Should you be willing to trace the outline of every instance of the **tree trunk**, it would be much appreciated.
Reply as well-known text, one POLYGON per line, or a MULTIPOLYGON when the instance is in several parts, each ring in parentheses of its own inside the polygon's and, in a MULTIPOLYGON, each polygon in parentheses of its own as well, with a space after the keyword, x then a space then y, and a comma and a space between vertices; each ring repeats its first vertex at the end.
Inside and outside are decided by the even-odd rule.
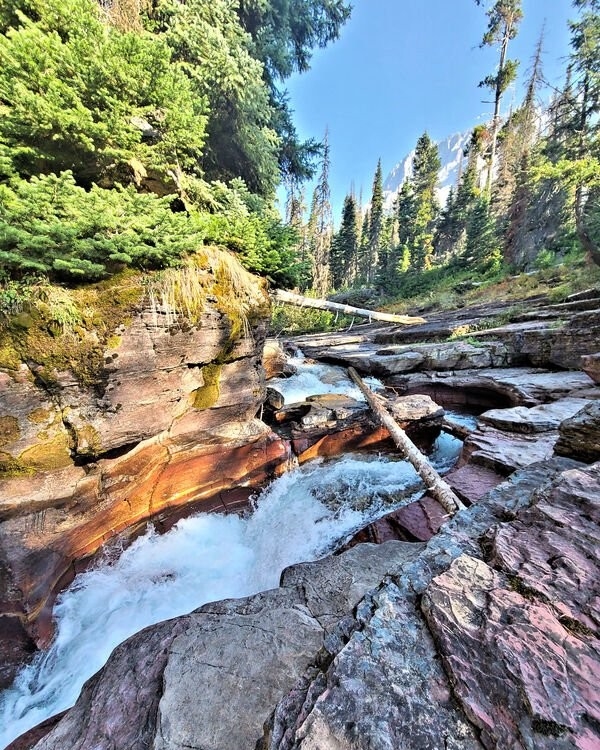
POLYGON ((399 449, 402 456, 410 462, 424 482, 428 491, 451 516, 458 510, 465 509, 464 505, 448 485, 431 465, 426 458, 399 426, 376 396, 365 384, 354 368, 350 367, 348 371, 351 378, 361 391, 382 425, 387 428, 392 438, 399 449))
POLYGON ((409 325, 422 324, 427 321, 420 317, 404 316, 378 312, 371 310, 358 308, 351 306, 320 299, 315 299, 306 297, 289 292, 277 289, 271 293, 277 301, 302 307, 308 307, 337 312, 344 314, 368 318, 374 320, 409 325))

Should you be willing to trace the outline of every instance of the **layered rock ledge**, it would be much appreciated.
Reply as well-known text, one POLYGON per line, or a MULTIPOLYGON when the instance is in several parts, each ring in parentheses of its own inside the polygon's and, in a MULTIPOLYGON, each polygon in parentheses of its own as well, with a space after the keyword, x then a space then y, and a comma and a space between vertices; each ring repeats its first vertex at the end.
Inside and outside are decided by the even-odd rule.
MULTIPOLYGON (((79 567, 107 541, 122 532, 135 536, 149 520, 166 526, 194 509, 223 510, 238 509, 254 489, 288 467, 290 447, 257 418, 266 391, 261 361, 269 304, 259 280, 235 266, 236 289, 227 274, 237 261, 216 256, 215 268, 197 270, 202 297, 194 314, 136 292, 137 304, 104 344, 104 359, 90 382, 73 371, 53 369, 32 359, 0 371, 0 656, 0 686, 8 684, 17 665, 51 636, 51 611, 54 594, 70 581, 79 567), (223 287, 228 293, 222 300, 216 294, 223 287)), ((98 346, 93 330, 79 344, 74 337, 72 347, 98 346)))

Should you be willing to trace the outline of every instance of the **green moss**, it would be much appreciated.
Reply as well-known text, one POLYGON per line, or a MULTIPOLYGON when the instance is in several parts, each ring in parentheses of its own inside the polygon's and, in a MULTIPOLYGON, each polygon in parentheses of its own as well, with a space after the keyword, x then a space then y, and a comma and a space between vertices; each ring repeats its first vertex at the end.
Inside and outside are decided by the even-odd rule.
POLYGON ((9 454, 0 452, 0 479, 16 478, 31 475, 35 473, 34 469, 25 465, 20 461, 9 454))
POLYGON ((0 445, 5 445, 14 442, 19 439, 21 433, 20 432, 19 423, 17 418, 13 416, 2 416, 0 419, 0 445))
POLYGON ((117 349, 122 341, 122 337, 116 334, 113 334, 107 339, 106 344, 106 349, 111 350, 117 349))
POLYGON ((24 466, 36 470, 52 470, 66 467, 73 464, 70 454, 70 444, 68 438, 65 433, 60 433, 50 441, 35 445, 24 451, 19 457, 19 462, 24 466))
POLYGON ((594 636, 594 632, 582 623, 566 615, 562 615, 558 617, 558 619, 565 629, 569 630, 570 632, 579 637, 583 636, 592 637, 594 636))
POLYGON ((194 391, 193 407, 197 409, 207 409, 213 406, 217 403, 220 393, 220 380, 222 365, 216 364, 207 365, 202 368, 202 374, 204 381, 204 385, 194 391))
POLYGON ((10 370, 18 370, 22 360, 20 355, 14 347, 11 342, 4 343, 0 342, 0 368, 10 370))
POLYGON ((91 425, 87 424, 82 427, 75 429, 77 445, 77 454, 83 456, 98 456, 102 451, 102 443, 100 433, 91 425))
POLYGON ((70 370, 82 385, 101 384, 105 349, 118 343, 115 331, 119 325, 128 323, 135 310, 140 304, 144 294, 143 278, 141 274, 129 271, 100 283, 72 289, 42 285, 33 289, 27 312, 28 327, 23 326, 22 313, 0 330, 0 367, 16 370, 24 359, 41 367, 36 374, 51 388, 55 381, 54 371, 70 370))
POLYGON ((564 734, 569 729, 565 726, 557 723, 556 722, 539 718, 535 718, 532 722, 532 728, 539 733, 546 736, 558 737, 564 734))
POLYGON ((39 408, 31 412, 27 417, 28 421, 34 424, 42 424, 48 422, 53 421, 54 414, 51 410, 39 408))

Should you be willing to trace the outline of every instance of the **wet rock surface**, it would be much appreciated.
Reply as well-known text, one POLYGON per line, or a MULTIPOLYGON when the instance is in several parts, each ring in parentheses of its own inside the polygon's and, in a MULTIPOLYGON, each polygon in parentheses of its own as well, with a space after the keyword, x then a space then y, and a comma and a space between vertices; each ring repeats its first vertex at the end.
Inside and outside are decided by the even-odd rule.
POLYGON ((242 600, 207 605, 190 615, 145 630, 118 648, 104 669, 87 684, 77 704, 35 748, 39 750, 161 747, 166 748, 348 748, 454 748, 594 748, 600 744, 600 699, 592 684, 600 666, 600 563, 597 552, 600 535, 600 464, 586 466, 564 459, 553 459, 518 472, 475 504, 448 521, 425 546, 390 542, 380 546, 359 545, 340 555, 286 570, 279 589, 242 600), (151 673, 144 685, 133 686, 142 666, 151 673), (162 655, 150 665, 150 652, 162 655))

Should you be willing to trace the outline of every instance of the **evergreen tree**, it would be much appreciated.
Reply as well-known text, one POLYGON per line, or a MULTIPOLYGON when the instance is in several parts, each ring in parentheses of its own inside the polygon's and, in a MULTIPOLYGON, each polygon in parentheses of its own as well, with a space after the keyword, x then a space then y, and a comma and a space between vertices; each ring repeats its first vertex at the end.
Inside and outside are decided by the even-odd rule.
POLYGON ((441 163, 437 146, 425 132, 417 141, 413 163, 413 171, 412 182, 414 194, 414 226, 411 253, 411 269, 419 271, 431 269, 433 254, 433 233, 439 210, 439 206, 435 192, 441 163))
POLYGON ((319 296, 326 296, 330 286, 330 254, 333 224, 330 197, 329 176, 330 162, 328 136, 326 132, 323 147, 323 153, 320 174, 313 195, 308 226, 308 238, 310 262, 311 266, 312 288, 319 296))
MULTIPOLYGON (((515 79, 519 62, 507 58, 508 46, 510 41, 515 38, 518 31, 518 26, 523 16, 521 8, 521 0, 499 0, 487 11, 488 21, 488 27, 480 46, 498 46, 500 50, 499 63, 495 74, 487 76, 479 85, 491 89, 494 95, 494 108, 491 127, 491 146, 488 161, 488 169, 486 189, 488 196, 491 194, 492 176, 494 166, 500 122, 500 110, 501 100, 504 93, 515 79)), ((481 4, 482 0, 476 0, 477 4, 481 4)))
POLYGON ((536 49, 523 103, 507 120, 501 130, 499 139, 497 175, 491 197, 491 209, 502 227, 506 228, 518 181, 521 183, 527 179, 531 151, 538 137, 536 102, 536 93, 542 78, 541 61, 543 37, 540 35, 536 49))
POLYGON ((395 203, 395 209, 397 238, 397 244, 392 264, 389 283, 391 289, 397 288, 400 276, 410 270, 412 257, 412 248, 414 240, 414 227, 416 215, 416 205, 413 184, 411 180, 406 180, 403 184, 395 203))
MULTIPOLYGON (((284 178, 304 180, 314 174, 314 162, 320 154, 318 144, 313 140, 299 141, 293 122, 286 94, 281 92, 281 82, 287 79, 293 72, 304 72, 309 69, 313 48, 323 47, 338 38, 341 28, 351 15, 351 5, 344 0, 241 0, 235 3, 227 2, 235 8, 242 27, 251 36, 253 56, 263 64, 263 76, 270 93, 270 105, 274 114, 268 125, 276 131, 280 170, 284 178)), ((210 8, 214 4, 206 2, 210 8)))
POLYGON ((381 160, 379 159, 377 165, 373 181, 372 195, 370 209, 370 214, 368 232, 368 241, 366 246, 365 269, 365 279, 368 284, 372 283, 376 276, 380 261, 381 242, 383 226, 383 198, 382 175, 381 160))
POLYGON ((357 206, 353 194, 348 194, 345 199, 343 207, 341 225, 339 230, 333 237, 331 251, 331 283, 333 288, 338 290, 344 287, 351 287, 355 279, 358 245, 357 206))
POLYGON ((362 219, 358 250, 357 267, 357 281, 361 284, 366 283, 369 273, 367 266, 368 262, 369 252, 370 222, 370 210, 368 207, 364 212, 362 219))
POLYGON ((79 184, 89 187, 95 182, 140 183, 150 171, 171 181, 173 193, 181 170, 196 171, 202 157, 208 113, 206 101, 197 91, 183 70, 171 62, 171 51, 164 41, 150 35, 121 31, 104 23, 100 7, 92 0, 16 0, 9 13, 5 8, 0 18, 5 33, 0 34, 0 156, 5 172, 18 174, 26 178, 40 174, 70 170, 79 184), (12 27, 7 28, 15 4, 20 12, 12 27))
POLYGON ((598 114, 600 107, 600 0, 574 0, 574 5, 582 11, 580 17, 571 24, 571 59, 566 86, 552 108, 552 131, 545 149, 547 160, 538 170, 537 177, 543 180, 558 181, 570 198, 565 207, 570 212, 579 241, 586 252, 590 260, 600 265, 600 234, 598 230, 600 223, 600 137, 598 114))
POLYGON ((466 234, 466 243, 465 254, 468 265, 475 268, 481 272, 492 272, 500 269, 502 261, 502 256, 496 232, 495 222, 491 213, 488 200, 484 196, 477 198, 468 220, 466 234))

